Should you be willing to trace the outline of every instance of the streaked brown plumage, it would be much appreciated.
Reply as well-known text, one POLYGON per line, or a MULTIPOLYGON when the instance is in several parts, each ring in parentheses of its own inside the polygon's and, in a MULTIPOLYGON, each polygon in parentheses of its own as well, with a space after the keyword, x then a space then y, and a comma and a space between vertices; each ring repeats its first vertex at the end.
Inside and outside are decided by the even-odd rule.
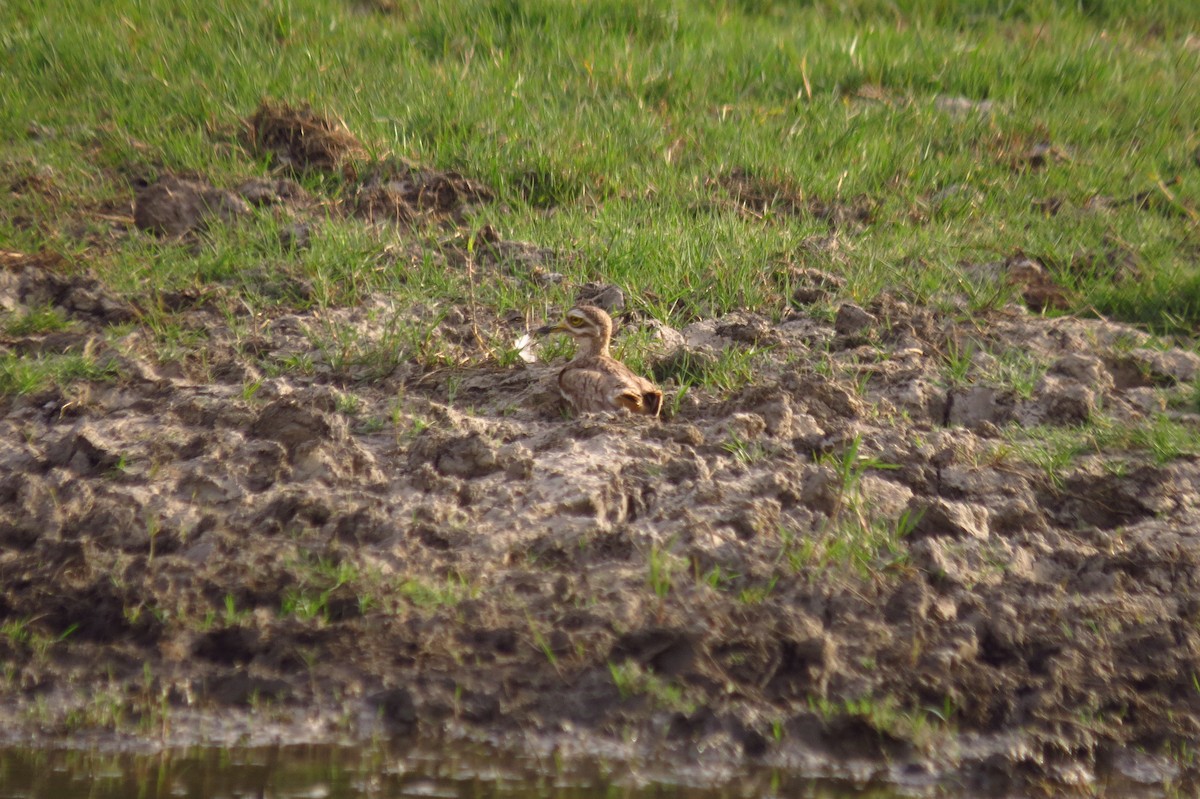
POLYGON ((572 336, 578 345, 574 359, 564 367, 558 378, 560 393, 577 412, 623 411, 657 417, 661 410, 663 393, 652 383, 610 356, 609 348, 612 332, 612 320, 604 310, 590 305, 579 305, 569 310, 558 324, 541 328, 538 333, 564 332, 572 336))

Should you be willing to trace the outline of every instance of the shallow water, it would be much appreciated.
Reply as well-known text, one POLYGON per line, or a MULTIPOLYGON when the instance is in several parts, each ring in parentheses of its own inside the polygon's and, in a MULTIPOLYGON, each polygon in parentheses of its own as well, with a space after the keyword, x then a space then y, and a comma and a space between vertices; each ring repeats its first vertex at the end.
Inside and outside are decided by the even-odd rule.
POLYGON ((891 799, 900 795, 884 787, 856 788, 844 783, 807 780, 764 769, 732 777, 723 788, 703 787, 662 780, 624 765, 595 764, 566 771, 548 760, 502 758, 480 752, 457 752, 451 757, 435 752, 390 752, 378 747, 353 748, 321 745, 250 748, 185 748, 152 753, 105 752, 71 749, 0 748, 0 799, 115 799, 172 797, 272 797, 276 799, 339 799, 353 797, 443 797, 447 799, 486 799, 490 797, 543 797, 547 799, 658 799, 723 799, 786 796, 820 799, 891 799))

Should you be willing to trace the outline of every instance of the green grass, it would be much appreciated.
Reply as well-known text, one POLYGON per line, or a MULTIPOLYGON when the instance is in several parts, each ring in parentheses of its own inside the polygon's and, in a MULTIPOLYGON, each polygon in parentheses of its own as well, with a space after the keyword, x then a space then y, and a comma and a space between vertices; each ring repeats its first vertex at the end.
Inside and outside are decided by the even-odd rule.
POLYGON ((695 702, 689 700, 683 687, 658 675, 642 666, 635 661, 630 660, 617 664, 609 662, 609 671, 623 701, 638 696, 645 696, 657 709, 675 713, 693 713, 696 708, 695 702))
POLYGON ((864 697, 849 700, 837 701, 821 697, 809 697, 809 709, 827 725, 840 718, 856 718, 883 736, 907 742, 921 751, 930 751, 944 744, 957 728, 953 720, 957 709, 949 698, 945 698, 940 707, 928 706, 916 708, 906 708, 893 695, 880 698, 864 697))
POLYGON ((0 354, 0 395, 10 394, 21 395, 36 393, 54 386, 65 387, 78 380, 91 381, 115 379, 117 372, 115 365, 107 360, 103 362, 89 355, 76 353, 24 356, 9 352, 0 354))
POLYGON ((822 455, 817 462, 828 470, 833 507, 817 534, 800 536, 786 528, 780 530, 781 547, 779 558, 794 574, 809 574, 832 567, 854 569, 863 579, 878 574, 879 570, 902 563, 905 557, 901 541, 916 527, 921 515, 906 509, 896 518, 883 518, 874 512, 867 492, 863 490, 863 478, 870 472, 892 470, 900 467, 863 453, 861 437, 855 437, 846 443, 841 452, 822 455))
POLYGON ((2 330, 9 335, 20 336, 54 332, 64 330, 69 327, 69 323, 60 311, 53 307, 33 307, 23 314, 5 316, 2 330))
MULTIPOLYGON (((1124 423, 1101 417, 1081 428, 1047 426, 1035 428, 1022 428, 1014 424, 1004 430, 1006 441, 996 455, 1005 458, 1010 457, 1033 465, 1041 469, 1056 488, 1061 488, 1066 474, 1086 455, 1128 456, 1146 459, 1160 466, 1180 458, 1200 455, 1200 428, 1193 422, 1175 420, 1163 413, 1137 423, 1124 423)), ((1124 469, 1124 461, 1109 460, 1105 465, 1111 469, 1124 469)))
MULTIPOLYGON (((600 280, 622 284, 634 306, 675 324, 740 308, 781 315, 788 298, 766 275, 781 264, 824 267, 848 277, 845 296, 862 302, 887 288, 933 303, 964 293, 977 308, 1014 298, 1015 289, 964 280, 963 265, 999 260, 1019 250, 1042 261, 1082 313, 1098 311, 1168 332, 1190 332, 1200 320, 1199 252, 1200 18, 1187 0, 1076 2, 815 2, 634 0, 465 0, 379 4, 324 0, 302 3, 37 2, 13 0, 0 35, 0 159, 13 190, 0 194, 0 249, 81 256, 107 284, 128 295, 211 286, 231 305, 322 307, 358 304, 367 294, 388 293, 402 303, 464 299, 471 288, 481 306, 547 316, 570 301, 569 287, 544 287, 517 273, 474 280, 438 256, 445 229, 424 224, 402 235, 330 213, 304 251, 279 244, 279 219, 261 210, 233 229, 216 228, 197 245, 111 234, 136 177, 192 172, 222 187, 268 171, 267 159, 245 146, 241 125, 263 98, 306 103, 343 119, 373 158, 392 153, 485 182, 498 199, 467 213, 465 229, 491 223, 507 239, 527 240, 573 256, 554 267, 571 281, 600 280), (763 201, 742 209, 721 183, 737 168, 754 176, 763 201), (803 241, 836 232, 845 244, 843 258, 803 248, 803 241), (987 110, 949 111, 939 97, 991 103, 987 110), (842 206, 872 209, 865 224, 837 220, 842 206), (1136 277, 1110 267, 1114 251, 1127 253, 1136 277), (415 245, 416 260, 389 256, 399 240, 415 245), (1043 142, 1054 149, 1040 165, 1028 157, 1043 142)), ((354 188, 339 176, 308 174, 300 180, 327 210, 354 188)), ((351 370, 373 375, 380 362, 333 337, 351 370)))
POLYGON ((673 575, 678 565, 675 558, 668 550, 655 545, 653 545, 648 555, 648 569, 647 584, 653 591, 660 601, 666 599, 672 589, 673 581, 673 575))

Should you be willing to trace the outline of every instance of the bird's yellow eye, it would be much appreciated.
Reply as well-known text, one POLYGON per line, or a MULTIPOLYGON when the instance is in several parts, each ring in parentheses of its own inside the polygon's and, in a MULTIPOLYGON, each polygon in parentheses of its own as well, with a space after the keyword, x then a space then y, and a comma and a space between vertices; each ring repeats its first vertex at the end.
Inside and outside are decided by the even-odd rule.
POLYGON ((582 319, 578 317, 574 316, 568 316, 566 320, 569 326, 576 327, 581 327, 584 323, 582 319))

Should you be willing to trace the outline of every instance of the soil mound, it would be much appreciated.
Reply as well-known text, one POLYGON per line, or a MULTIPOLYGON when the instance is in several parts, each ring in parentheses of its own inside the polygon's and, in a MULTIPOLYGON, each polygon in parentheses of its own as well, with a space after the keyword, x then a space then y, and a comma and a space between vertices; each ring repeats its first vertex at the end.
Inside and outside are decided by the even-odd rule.
POLYGON ((253 152, 272 156, 278 166, 299 173, 310 171, 339 174, 352 169, 353 162, 363 159, 365 151, 360 142, 342 121, 316 111, 306 104, 297 107, 284 102, 265 100, 246 122, 247 138, 253 152))

